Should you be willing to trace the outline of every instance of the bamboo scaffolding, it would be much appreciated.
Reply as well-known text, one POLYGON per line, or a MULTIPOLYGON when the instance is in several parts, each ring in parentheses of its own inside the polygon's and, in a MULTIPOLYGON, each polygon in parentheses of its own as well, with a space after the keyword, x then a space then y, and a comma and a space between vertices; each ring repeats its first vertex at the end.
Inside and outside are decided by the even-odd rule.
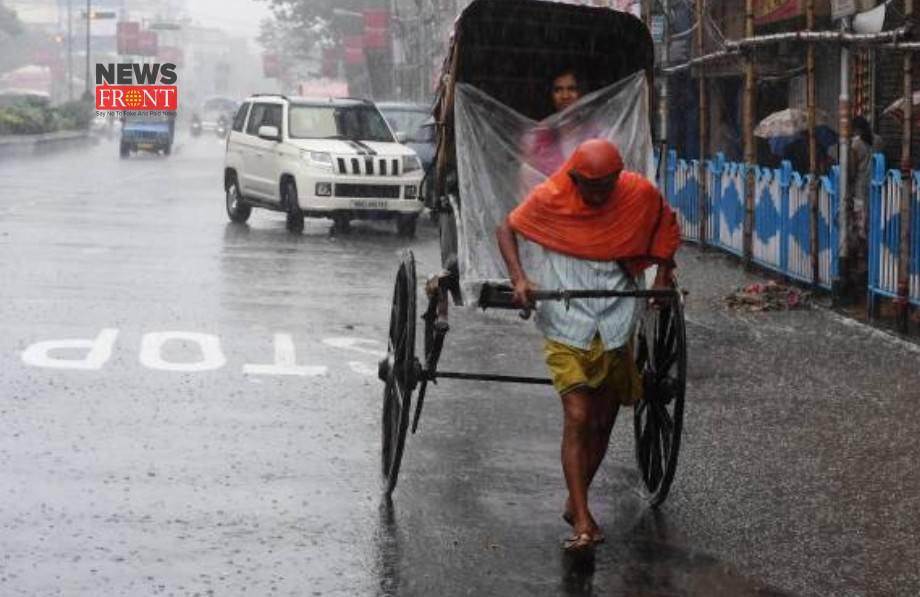
MULTIPOLYGON (((708 219, 708 179, 706 172, 705 159, 709 151, 709 139, 707 79, 701 71, 699 77, 699 136, 700 154, 698 162, 698 184, 699 194, 698 198, 700 225, 700 243, 703 247, 708 241, 707 223, 708 219)), ((697 52, 702 55, 704 48, 704 0, 696 0, 697 31, 697 52)))
MULTIPOLYGON (((753 130, 756 111, 756 89, 754 48, 749 48, 745 54, 745 77, 743 110, 744 128, 743 132, 744 152, 744 159, 747 167, 746 174, 745 211, 743 235, 743 249, 745 264, 749 266, 752 260, 753 252, 753 234, 756 185, 754 167, 756 160, 753 130)), ((753 0, 745 0, 745 34, 748 38, 753 36, 754 28, 754 17, 753 0)))
POLYGON ((675 65, 666 64, 660 67, 660 72, 666 75, 674 74, 712 61, 739 56, 744 49, 776 44, 787 41, 829 43, 844 43, 857 46, 866 46, 905 51, 920 51, 920 42, 904 42, 898 40, 908 35, 908 26, 903 26, 893 30, 872 34, 857 34, 841 31, 801 31, 758 36, 750 35, 738 40, 726 40, 724 49, 696 57, 675 65))
MULTIPOLYGON (((840 90, 838 102, 838 127, 839 135, 838 154, 839 170, 838 187, 839 225, 838 260, 838 274, 832 282, 832 293, 838 298, 842 290, 841 284, 843 280, 849 279, 850 265, 850 258, 851 230, 850 221, 852 208, 849 199, 849 176, 850 132, 851 111, 849 91, 850 81, 850 51, 847 44, 841 44, 840 51, 840 90)), ((841 30, 846 31, 849 26, 848 20, 844 18, 841 22, 841 30)))
MULTIPOLYGON (((903 78, 904 98, 902 139, 901 179, 902 189, 900 207, 900 235, 898 263, 898 276, 896 305, 898 330, 905 334, 908 330, 909 316, 910 236, 910 206, 912 202, 912 165, 911 154, 913 119, 913 82, 912 84, 913 56, 912 52, 903 52, 903 78)), ((913 17, 913 0, 905 0, 905 21, 909 23, 913 17)))
MULTIPOLYGON (((669 79, 666 75, 660 82, 661 89, 659 99, 659 140, 660 144, 659 161, 659 168, 665 174, 660 178, 661 190, 664 196, 668 198, 668 183, 667 168, 668 158, 667 151, 668 147, 669 91, 669 79)), ((670 28, 667 16, 663 20, 663 60, 666 64, 670 59, 670 28)), ((662 0, 664 15, 670 15, 670 0, 662 0)))
MULTIPOLYGON (((807 131, 810 175, 808 189, 810 208, 810 244, 812 267, 812 283, 817 286, 820 278, 819 240, 818 236, 819 226, 819 202, 817 164, 816 119, 816 79, 815 46, 813 40, 807 45, 806 66, 807 88, 807 131)), ((814 30, 815 20, 814 0, 808 0, 806 7, 806 26, 809 31, 814 30)))

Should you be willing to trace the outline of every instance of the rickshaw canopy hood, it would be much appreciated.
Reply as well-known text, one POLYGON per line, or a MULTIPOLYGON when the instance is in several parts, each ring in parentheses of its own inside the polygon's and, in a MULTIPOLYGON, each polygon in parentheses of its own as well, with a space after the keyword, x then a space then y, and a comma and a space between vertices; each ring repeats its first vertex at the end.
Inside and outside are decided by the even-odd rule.
POLYGON ((457 82, 469 83, 525 116, 539 120, 554 111, 548 97, 550 77, 565 69, 576 69, 584 92, 607 86, 643 69, 651 76, 654 65, 654 45, 649 31, 643 22, 631 14, 610 9, 542 0, 474 0, 456 20, 438 91, 439 103, 444 102, 451 86, 457 82))

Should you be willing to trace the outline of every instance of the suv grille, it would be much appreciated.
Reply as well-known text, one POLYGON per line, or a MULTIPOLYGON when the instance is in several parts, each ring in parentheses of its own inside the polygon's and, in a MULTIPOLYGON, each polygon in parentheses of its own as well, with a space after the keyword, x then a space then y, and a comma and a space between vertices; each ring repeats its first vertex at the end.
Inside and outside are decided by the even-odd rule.
POLYGON ((336 157, 337 174, 354 175, 362 175, 395 176, 399 175, 399 158, 389 158, 362 156, 336 157))
POLYGON ((375 198, 398 199, 400 195, 400 186, 396 185, 346 184, 342 182, 334 185, 334 194, 336 197, 353 198, 375 198))

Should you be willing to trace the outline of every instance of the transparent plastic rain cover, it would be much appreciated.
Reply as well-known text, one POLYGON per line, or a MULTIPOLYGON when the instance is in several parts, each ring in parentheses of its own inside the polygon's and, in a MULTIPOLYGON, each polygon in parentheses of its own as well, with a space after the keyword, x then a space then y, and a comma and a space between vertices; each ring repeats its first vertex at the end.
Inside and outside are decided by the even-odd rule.
MULTIPOLYGON (((568 158, 580 142, 590 138, 605 138, 617 145, 623 157, 626 169, 641 173, 654 181, 654 160, 648 113, 648 87, 643 70, 613 84, 586 95, 564 110, 536 123, 469 84, 458 83, 456 87, 455 112, 457 161, 461 206, 454 205, 458 234, 458 259, 462 286, 466 297, 477 296, 483 282, 505 282, 508 278, 495 236, 496 229, 511 210, 568 158)), ((541 250, 537 245, 521 239, 520 248, 522 263, 529 277, 540 286, 541 250)))

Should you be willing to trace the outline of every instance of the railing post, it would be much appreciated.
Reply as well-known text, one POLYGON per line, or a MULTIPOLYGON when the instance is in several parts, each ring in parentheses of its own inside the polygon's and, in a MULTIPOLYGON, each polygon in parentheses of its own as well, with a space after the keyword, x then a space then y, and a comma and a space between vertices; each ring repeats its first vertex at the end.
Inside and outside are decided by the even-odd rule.
POLYGON ((843 203, 840 194, 840 187, 841 175, 839 166, 834 166, 831 170, 828 180, 830 184, 830 189, 828 211, 828 217, 830 256, 829 276, 831 281, 839 279, 840 251, 840 241, 842 231, 840 228, 840 221, 838 215, 843 203))
POLYGON ((882 224, 881 215, 882 190, 886 182, 886 166, 884 154, 875 154, 872 158, 872 176, 870 186, 868 232, 868 258, 867 319, 874 320, 877 316, 877 306, 878 296, 877 292, 880 274, 880 249, 882 224))
POLYGON ((784 274, 788 275, 789 241, 790 200, 789 196, 790 192, 791 176, 792 171, 791 162, 787 160, 781 161, 780 176, 780 188, 781 192, 780 201, 780 267, 784 274))
POLYGON ((710 235, 709 242, 718 246, 720 237, 720 218, 723 187, 723 176, 726 169, 724 153, 719 152, 711 163, 710 170, 712 173, 712 183, 710 191, 711 202, 710 200, 707 216, 709 217, 710 224, 709 229, 710 235))
POLYGON ((675 173, 677 166, 677 154, 676 150, 670 150, 667 152, 666 173, 665 196, 671 206, 676 208, 677 206, 675 199, 676 194, 675 183, 675 173))

